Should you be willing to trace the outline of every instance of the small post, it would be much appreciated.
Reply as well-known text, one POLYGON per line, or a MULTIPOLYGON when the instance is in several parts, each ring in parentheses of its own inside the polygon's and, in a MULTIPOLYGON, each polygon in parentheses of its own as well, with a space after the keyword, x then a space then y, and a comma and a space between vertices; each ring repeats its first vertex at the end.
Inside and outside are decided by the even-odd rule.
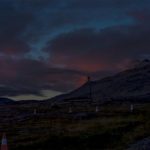
POLYGON ((130 112, 133 113, 134 109, 134 105, 132 103, 130 106, 130 112))
POLYGON ((67 112, 72 113, 72 107, 69 107, 69 111, 67 112))
POLYGON ((33 114, 36 115, 37 114, 37 110, 35 108, 33 114))
POLYGON ((89 75, 87 78, 89 86, 89 97, 92 102, 92 88, 91 79, 89 75))
POLYGON ((95 112, 98 113, 99 111, 99 106, 96 106, 95 112))

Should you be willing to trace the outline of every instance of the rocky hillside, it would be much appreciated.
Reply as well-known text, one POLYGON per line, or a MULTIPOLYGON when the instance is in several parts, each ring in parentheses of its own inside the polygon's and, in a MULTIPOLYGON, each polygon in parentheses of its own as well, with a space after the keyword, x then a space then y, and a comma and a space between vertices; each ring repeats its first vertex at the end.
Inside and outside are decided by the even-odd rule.
POLYGON ((97 101, 101 103, 112 100, 138 100, 150 100, 150 62, 149 60, 145 60, 140 62, 133 67, 127 70, 121 72, 112 76, 104 78, 104 79, 96 81, 93 81, 89 83, 85 83, 84 85, 77 89, 67 94, 61 95, 56 97, 51 100, 54 102, 62 102, 63 100, 70 99, 75 99, 82 98, 86 100, 86 98, 90 97, 90 87, 91 85, 92 93, 92 97, 94 101, 97 101))

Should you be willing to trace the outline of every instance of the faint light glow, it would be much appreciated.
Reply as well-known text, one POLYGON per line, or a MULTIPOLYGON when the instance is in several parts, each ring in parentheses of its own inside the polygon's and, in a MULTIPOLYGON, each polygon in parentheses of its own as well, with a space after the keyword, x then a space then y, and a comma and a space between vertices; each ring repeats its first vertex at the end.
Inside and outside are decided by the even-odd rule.
POLYGON ((61 92, 50 90, 43 90, 42 92, 43 96, 31 95, 33 94, 25 95, 13 96, 7 97, 12 99, 14 100, 18 100, 16 101, 21 100, 43 100, 51 98, 56 96, 62 94, 61 92))

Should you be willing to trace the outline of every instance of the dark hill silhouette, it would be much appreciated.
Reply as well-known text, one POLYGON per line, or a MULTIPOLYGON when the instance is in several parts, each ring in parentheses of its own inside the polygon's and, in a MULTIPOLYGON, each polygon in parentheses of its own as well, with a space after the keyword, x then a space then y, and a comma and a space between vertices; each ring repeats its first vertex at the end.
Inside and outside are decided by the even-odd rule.
POLYGON ((54 103, 59 103, 64 101, 67 99, 78 99, 79 97, 86 101, 90 95, 89 84, 91 84, 92 88, 92 95, 93 101, 95 101, 101 103, 106 102, 112 100, 127 101, 125 100, 140 101, 150 101, 150 61, 148 60, 144 60, 137 63, 131 68, 121 72, 109 77, 107 77, 97 81, 88 82, 86 83, 82 86, 75 90, 71 92, 66 94, 60 95, 46 101, 54 103))
POLYGON ((10 105, 18 103, 17 102, 11 99, 3 97, 0 97, 0 105, 10 105))

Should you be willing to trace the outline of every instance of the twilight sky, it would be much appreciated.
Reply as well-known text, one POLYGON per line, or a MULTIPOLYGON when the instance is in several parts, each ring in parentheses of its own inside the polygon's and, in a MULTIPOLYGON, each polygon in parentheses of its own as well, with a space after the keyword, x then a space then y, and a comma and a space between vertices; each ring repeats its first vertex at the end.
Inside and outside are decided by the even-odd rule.
POLYGON ((75 0, 0 0, 0 96, 4 96, 13 97, 17 99, 39 99, 53 96, 58 94, 61 92, 67 92, 76 88, 84 83, 87 75, 92 75, 93 80, 98 79, 106 75, 122 70, 128 66, 130 66, 134 60, 148 58, 150 57, 150 0, 75 0))

